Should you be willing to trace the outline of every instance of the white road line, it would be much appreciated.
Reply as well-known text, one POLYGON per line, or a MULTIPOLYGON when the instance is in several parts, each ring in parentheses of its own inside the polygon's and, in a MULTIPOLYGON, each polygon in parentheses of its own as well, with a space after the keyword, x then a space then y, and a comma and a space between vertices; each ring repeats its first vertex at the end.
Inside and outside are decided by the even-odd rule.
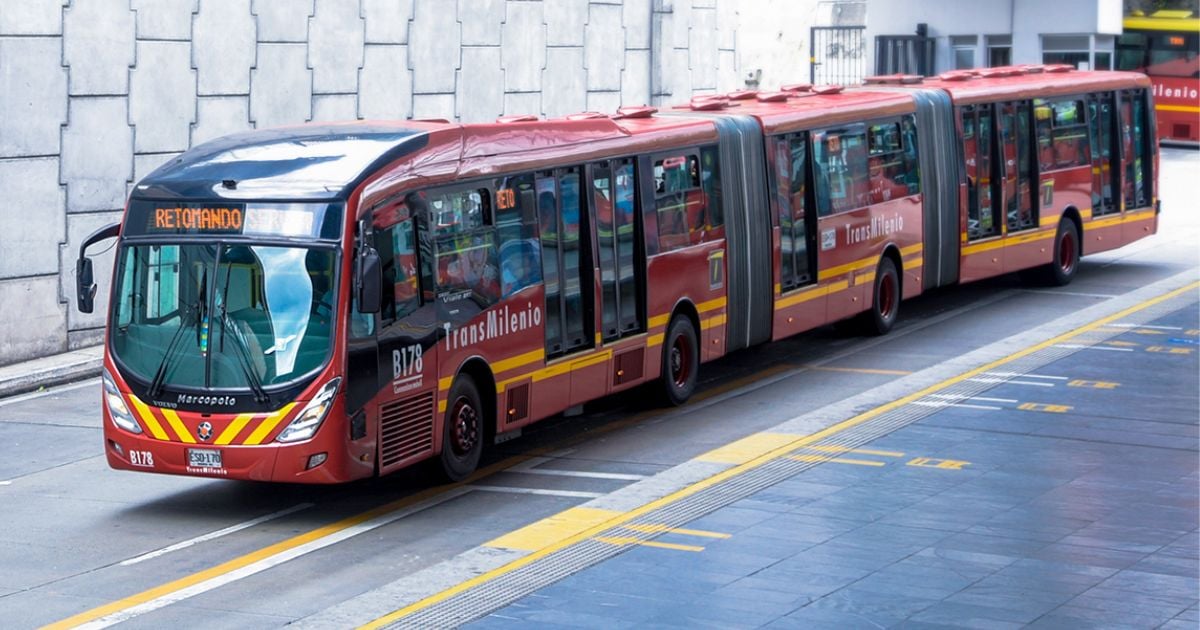
POLYGON ((1154 325, 1141 325, 1125 323, 1113 323, 1106 326, 1130 329, 1142 329, 1140 328, 1159 330, 1183 330, 1183 327, 1154 325))
POLYGON ((1025 381, 1000 378, 971 378, 967 381, 994 384, 1009 384, 1033 386, 1046 387, 1054 387, 1054 383, 1047 383, 1032 381, 1025 381))
POLYGON ((943 407, 953 407, 977 409, 990 410, 1003 410, 1003 407, 984 405, 978 405, 963 403, 956 403, 936 401, 916 401, 909 404, 921 406, 942 408, 943 407))
POLYGON ((96 629, 105 628, 204 593, 261 572, 299 557, 391 523, 405 517, 466 494, 471 489, 460 487, 403 509, 383 515, 329 535, 281 552, 227 573, 222 574, 138 605, 130 607, 80 626, 77 628, 96 629))
POLYGON ((485 485, 474 484, 466 487, 470 489, 494 492, 524 494, 550 496, 556 496, 574 498, 598 498, 606 495, 605 493, 580 491, 560 490, 485 485))
POLYGON ((1046 290, 1024 289, 1023 292, 1032 293, 1060 295, 1085 297, 1105 299, 1113 299, 1122 296, 1113 294, 1106 294, 1079 292, 1075 292, 1051 290, 1046 290))
POLYGON ((552 460, 551 458, 536 457, 501 472, 509 472, 568 477, 637 481, 647 478, 646 475, 567 470, 534 468, 552 460))
POLYGON ((0 407, 18 403, 46 396, 93 386, 100 386, 100 378, 94 378, 88 380, 73 384, 50 388, 43 391, 32 392, 0 400, 0 407))
POLYGON ((120 562, 119 566, 127 566, 139 563, 204 542, 208 541, 252 527, 314 506, 314 503, 303 503, 266 515, 187 540, 120 562))
POLYGON ((1134 352, 1133 350, 1128 348, 1121 348, 1102 346, 1083 344, 1057 344, 1053 347, 1072 349, 1087 349, 1109 351, 1134 352))
POLYGON ((985 376, 1007 377, 1032 378, 1067 381, 1071 379, 1069 377, 1018 373, 1012 372, 985 372, 985 376))
POLYGON ((4 481, 0 481, 0 486, 7 486, 12 484, 14 482, 11 480, 6 480, 4 481))
POLYGON ((1013 403, 1020 402, 1015 399, 991 398, 989 397, 965 396, 952 394, 930 394, 929 397, 953 400, 962 400, 967 399, 988 402, 1013 403))

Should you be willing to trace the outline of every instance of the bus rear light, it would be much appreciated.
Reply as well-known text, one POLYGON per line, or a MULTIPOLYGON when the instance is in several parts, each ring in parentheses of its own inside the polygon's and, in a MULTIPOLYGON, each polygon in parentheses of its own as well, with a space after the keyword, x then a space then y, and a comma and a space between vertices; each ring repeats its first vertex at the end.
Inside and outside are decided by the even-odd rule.
POLYGON ((326 384, 276 438, 278 442, 293 442, 310 438, 314 435, 332 407, 335 395, 342 379, 338 376, 326 384))
POLYGON ((327 460, 327 453, 322 452, 322 453, 313 454, 308 459, 306 466, 306 470, 310 470, 319 466, 327 460))
POLYGON ((114 425, 121 429, 140 435, 144 431, 131 414, 121 394, 112 378, 106 370, 102 378, 105 402, 114 425))

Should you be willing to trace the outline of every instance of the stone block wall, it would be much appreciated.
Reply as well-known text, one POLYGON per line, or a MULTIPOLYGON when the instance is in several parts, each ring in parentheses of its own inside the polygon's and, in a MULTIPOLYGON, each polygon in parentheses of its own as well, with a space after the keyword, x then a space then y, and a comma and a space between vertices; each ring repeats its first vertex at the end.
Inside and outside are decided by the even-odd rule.
POLYGON ((691 94, 733 90, 742 85, 735 54, 738 0, 0 0, 0 365, 98 343, 102 339, 113 253, 93 251, 100 290, 95 314, 81 314, 75 307, 74 270, 79 243, 92 231, 119 219, 129 189, 152 169, 200 142, 241 130, 322 120, 432 118, 477 122, 508 114, 564 115, 585 110, 612 112, 619 106, 687 101, 691 94))

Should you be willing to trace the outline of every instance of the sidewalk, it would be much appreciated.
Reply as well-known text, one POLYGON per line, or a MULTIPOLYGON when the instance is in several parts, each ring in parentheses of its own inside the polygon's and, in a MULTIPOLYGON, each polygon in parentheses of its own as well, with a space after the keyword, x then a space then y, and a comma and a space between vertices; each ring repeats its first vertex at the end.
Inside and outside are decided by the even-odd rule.
POLYGON ((103 366, 103 344, 64 353, 0 367, 0 398, 37 390, 43 387, 47 387, 98 376, 103 366))

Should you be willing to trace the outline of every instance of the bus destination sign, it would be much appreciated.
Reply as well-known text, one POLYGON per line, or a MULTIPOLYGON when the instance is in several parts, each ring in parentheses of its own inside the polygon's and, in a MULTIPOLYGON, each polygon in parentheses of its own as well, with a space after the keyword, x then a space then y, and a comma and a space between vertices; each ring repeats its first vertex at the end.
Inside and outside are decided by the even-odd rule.
POLYGON ((291 203, 165 202, 133 199, 130 204, 127 215, 125 232, 127 236, 175 235, 250 236, 336 239, 341 234, 342 205, 325 202, 312 203, 296 202, 291 203))
POLYGON ((171 206, 159 206, 154 209, 152 222, 148 226, 148 232, 191 233, 241 233, 244 220, 244 208, 239 206, 224 206, 220 207, 173 205, 171 206))

